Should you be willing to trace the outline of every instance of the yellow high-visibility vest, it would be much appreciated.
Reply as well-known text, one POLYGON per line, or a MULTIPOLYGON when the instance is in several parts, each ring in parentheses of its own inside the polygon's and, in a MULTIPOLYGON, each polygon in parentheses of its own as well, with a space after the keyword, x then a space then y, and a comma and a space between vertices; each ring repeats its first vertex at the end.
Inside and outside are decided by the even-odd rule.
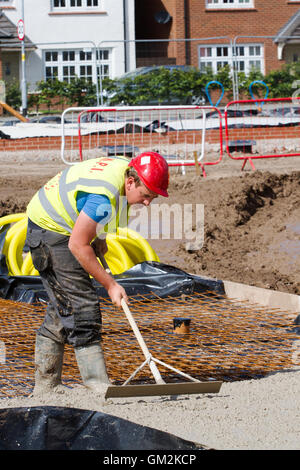
POLYGON ((107 196, 111 204, 112 216, 108 224, 104 225, 103 232, 115 232, 118 226, 126 225, 128 221, 128 206, 125 194, 124 177, 125 171, 128 166, 128 160, 124 157, 103 157, 95 159, 91 159, 74 165, 69 167, 54 177, 47 183, 34 195, 27 208, 27 214, 30 220, 42 228, 63 234, 70 235, 79 214, 76 205, 76 196, 79 191, 107 196))

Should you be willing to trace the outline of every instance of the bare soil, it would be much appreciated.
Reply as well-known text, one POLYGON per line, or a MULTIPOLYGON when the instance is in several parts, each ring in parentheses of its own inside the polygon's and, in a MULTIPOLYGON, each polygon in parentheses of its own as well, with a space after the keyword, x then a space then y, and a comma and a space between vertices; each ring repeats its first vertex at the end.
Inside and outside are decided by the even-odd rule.
POLYGON ((186 204, 192 199, 195 203, 204 204, 204 242, 202 247, 195 251, 188 250, 185 242, 179 243, 170 250, 161 251, 161 261, 171 262, 169 257, 173 256, 173 263, 179 267, 190 272, 210 277, 214 277, 276 290, 300 294, 299 264, 300 260, 300 173, 295 171, 289 174, 274 174, 268 171, 257 171, 240 176, 221 178, 217 180, 200 180, 194 177, 187 185, 182 177, 175 178, 171 185, 171 201, 179 200, 186 204))
MULTIPOLYGON (((225 157, 221 164, 205 167, 207 176, 196 174, 195 169, 188 169, 185 175, 171 168, 169 199, 159 198, 158 202, 171 204, 202 204, 204 208, 204 242, 202 248, 190 251, 185 241, 181 239, 161 240, 148 240, 163 262, 180 268, 188 272, 214 278, 233 281, 286 292, 300 294, 300 278, 299 274, 300 254, 300 158, 296 157, 258 160, 255 161, 256 172, 248 166, 241 172, 241 162, 225 157)), ((66 165, 57 157, 6 154, 1 164, 0 187, 0 217, 8 214, 25 211, 27 204, 37 189, 66 165)))

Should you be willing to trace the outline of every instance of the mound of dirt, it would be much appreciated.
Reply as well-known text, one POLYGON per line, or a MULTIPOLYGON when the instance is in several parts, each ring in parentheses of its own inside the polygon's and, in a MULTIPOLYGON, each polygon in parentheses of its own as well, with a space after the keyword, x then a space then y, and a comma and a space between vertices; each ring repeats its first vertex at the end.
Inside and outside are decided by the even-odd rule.
POLYGON ((172 178, 169 203, 191 203, 204 205, 204 243, 200 250, 188 250, 184 241, 169 250, 157 244, 156 248, 163 262, 168 262, 168 255, 173 254, 173 264, 189 272, 287 292, 300 294, 299 268, 300 256, 300 173, 278 174, 258 171, 238 177, 221 178, 216 180, 193 178, 187 183, 186 178, 179 176, 172 178))

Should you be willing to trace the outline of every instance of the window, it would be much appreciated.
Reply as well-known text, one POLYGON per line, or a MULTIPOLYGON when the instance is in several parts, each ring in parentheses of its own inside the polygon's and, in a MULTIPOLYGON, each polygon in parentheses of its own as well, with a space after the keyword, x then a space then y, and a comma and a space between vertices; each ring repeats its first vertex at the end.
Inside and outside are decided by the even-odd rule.
POLYGON ((253 8, 254 6, 254 0, 206 0, 206 8, 209 9, 228 9, 233 8, 231 9, 248 8, 253 8))
POLYGON ((66 11, 85 10, 98 9, 100 6, 101 0, 52 0, 52 10, 55 11, 66 11))
POLYGON ((2 7, 7 6, 11 6, 14 2, 13 0, 0 0, 0 6, 2 7))
MULTIPOLYGON (((94 63, 94 52, 90 49, 85 49, 81 50, 50 50, 44 51, 44 62, 45 80, 51 80, 56 79, 70 83, 75 77, 84 78, 88 81, 96 82, 96 73, 94 63)), ((111 56, 110 50, 102 49, 104 50, 97 51, 97 69, 98 77, 101 69, 102 77, 109 77, 111 68, 110 62, 111 56)))
POLYGON ((46 63, 45 70, 45 79, 48 80, 52 80, 58 77, 58 53, 55 51, 47 51, 45 54, 45 65, 46 63))
POLYGON ((79 77, 84 78, 88 81, 92 81, 93 76, 92 67, 92 52, 90 51, 81 51, 79 52, 80 66, 80 70, 79 77))
POLYGON ((110 61, 110 51, 106 49, 100 49, 102 50, 97 50, 97 76, 99 77, 101 73, 101 78, 110 77, 110 68, 111 70, 110 61))
POLYGON ((61 60, 62 76, 62 81, 70 82, 73 78, 76 78, 75 67, 75 51, 71 50, 66 50, 61 52, 60 56, 61 60))
POLYGON ((247 74, 254 69, 263 73, 264 64, 263 59, 263 46, 258 44, 245 44, 237 46, 233 55, 232 47, 228 45, 217 45, 199 46, 199 69, 204 72, 207 68, 211 68, 214 73, 217 73, 219 69, 227 65, 228 65, 232 71, 234 62, 236 70, 247 74))

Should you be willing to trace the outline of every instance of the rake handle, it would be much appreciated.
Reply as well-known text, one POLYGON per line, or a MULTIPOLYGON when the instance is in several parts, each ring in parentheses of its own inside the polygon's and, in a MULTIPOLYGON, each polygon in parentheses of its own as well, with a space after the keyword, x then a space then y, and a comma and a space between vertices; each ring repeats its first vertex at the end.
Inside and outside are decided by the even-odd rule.
POLYGON ((110 274, 112 274, 110 269, 105 258, 103 254, 99 254, 99 258, 105 271, 110 274))
POLYGON ((141 334, 133 317, 127 304, 123 298, 121 301, 121 305, 129 323, 134 333, 143 353, 146 359, 149 360, 149 366, 152 373, 155 379, 156 383, 165 383, 163 380, 157 367, 153 360, 151 360, 151 355, 145 342, 141 334))
MULTIPOLYGON (((135 321, 131 312, 127 304, 123 298, 121 301, 121 305, 129 323, 133 331, 142 351, 144 355, 146 360, 149 361, 149 366, 152 373, 156 382, 161 384, 165 383, 162 378, 160 373, 155 363, 151 358, 152 357, 144 340, 135 321)), ((110 268, 109 267, 104 256, 101 253, 99 257, 104 269, 111 274, 110 268)))

